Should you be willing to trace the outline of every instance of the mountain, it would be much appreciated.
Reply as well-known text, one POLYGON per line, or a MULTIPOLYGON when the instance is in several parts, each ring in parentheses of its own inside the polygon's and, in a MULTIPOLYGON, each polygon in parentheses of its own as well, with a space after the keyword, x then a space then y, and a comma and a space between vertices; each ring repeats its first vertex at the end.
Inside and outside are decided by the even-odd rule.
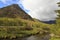
POLYGON ((33 20, 31 16, 26 13, 25 11, 20 8, 18 4, 13 4, 6 7, 2 8, 0 8, 0 17, 4 17, 13 18, 20 18, 24 19, 33 20))
POLYGON ((42 21, 43 23, 52 24, 56 24, 56 20, 52 20, 48 21, 42 21))
POLYGON ((40 21, 39 19, 35 19, 34 17, 34 21, 36 21, 47 24, 56 24, 56 20, 52 20, 46 21, 40 21))

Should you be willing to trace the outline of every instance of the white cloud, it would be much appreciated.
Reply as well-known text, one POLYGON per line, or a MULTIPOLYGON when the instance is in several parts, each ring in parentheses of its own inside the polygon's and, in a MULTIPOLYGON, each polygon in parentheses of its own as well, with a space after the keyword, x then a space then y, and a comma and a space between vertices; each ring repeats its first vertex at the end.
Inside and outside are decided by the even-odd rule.
POLYGON ((6 3, 7 0, 0 0, 1 2, 6 3))
POLYGON ((44 0, 46 1, 42 0, 23 0, 22 3, 25 8, 25 9, 29 9, 30 10, 29 15, 30 15, 34 18, 36 18, 40 20, 46 21, 50 20, 54 20, 56 17, 57 16, 55 12, 53 11, 57 9, 57 4, 56 3, 60 0, 44 0))
POLYGON ((4 0, 0 0, 2 3, 7 4, 8 1, 11 2, 13 2, 13 0, 4 0))

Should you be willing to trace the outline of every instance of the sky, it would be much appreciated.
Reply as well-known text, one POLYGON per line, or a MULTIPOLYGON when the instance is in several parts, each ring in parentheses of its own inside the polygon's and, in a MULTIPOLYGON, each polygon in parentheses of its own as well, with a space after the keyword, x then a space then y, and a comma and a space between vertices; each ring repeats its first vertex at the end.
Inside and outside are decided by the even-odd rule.
POLYGON ((0 8, 13 4, 17 4, 24 10, 32 17, 40 20, 43 21, 55 20, 57 16, 57 14, 53 11, 56 10, 58 8, 57 4, 55 3, 60 2, 60 0, 44 0, 46 1, 42 0, 0 0, 0 8))

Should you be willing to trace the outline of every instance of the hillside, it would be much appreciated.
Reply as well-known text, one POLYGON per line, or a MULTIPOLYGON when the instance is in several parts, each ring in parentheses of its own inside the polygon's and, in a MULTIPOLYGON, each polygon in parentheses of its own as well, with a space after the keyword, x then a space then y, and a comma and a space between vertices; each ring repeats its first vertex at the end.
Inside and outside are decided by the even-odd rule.
POLYGON ((15 18, 20 18, 30 20, 34 20, 29 16, 31 15, 29 15, 24 11, 20 8, 18 4, 13 4, 6 7, 2 8, 0 8, 0 17, 4 17, 15 18))

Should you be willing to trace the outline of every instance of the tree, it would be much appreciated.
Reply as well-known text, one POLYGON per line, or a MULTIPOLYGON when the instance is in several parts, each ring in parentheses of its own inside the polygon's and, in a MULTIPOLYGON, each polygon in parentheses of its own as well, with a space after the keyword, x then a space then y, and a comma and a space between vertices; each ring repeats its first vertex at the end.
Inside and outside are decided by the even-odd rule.
POLYGON ((60 8, 60 2, 57 3, 60 8))
MULTIPOLYGON (((60 18, 60 9, 54 11, 58 14, 58 18, 60 18)), ((56 3, 58 4, 58 7, 60 7, 60 2, 56 3)))

